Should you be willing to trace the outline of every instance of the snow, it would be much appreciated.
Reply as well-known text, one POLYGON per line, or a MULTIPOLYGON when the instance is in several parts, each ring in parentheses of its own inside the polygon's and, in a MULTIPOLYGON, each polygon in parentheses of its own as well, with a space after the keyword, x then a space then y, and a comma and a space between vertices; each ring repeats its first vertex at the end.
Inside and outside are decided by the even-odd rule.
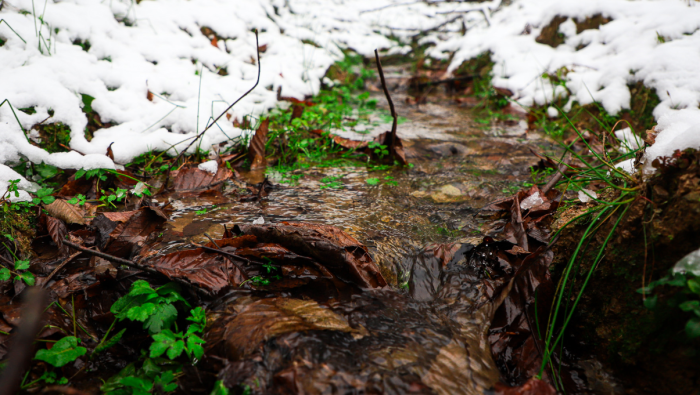
MULTIPOLYGON (((629 85, 640 81, 657 92, 661 102, 652 112, 658 121, 656 141, 643 158, 644 170, 650 173, 653 158, 672 154, 675 149, 700 146, 700 5, 683 0, 515 0, 504 6, 500 0, 474 3, 391 0, 200 0, 110 1, 70 0, 54 1, 9 0, 0 9, 0 37, 5 43, 0 48, 0 101, 7 99, 15 109, 34 107, 36 114, 15 111, 18 121, 7 102, 0 107, 0 164, 14 165, 22 158, 63 168, 115 168, 115 164, 104 154, 111 143, 117 166, 153 149, 176 155, 226 107, 254 85, 258 70, 253 29, 259 30, 262 69, 259 86, 216 123, 190 151, 228 141, 244 133, 231 122, 247 115, 257 117, 277 105, 277 94, 300 99, 318 92, 327 68, 342 57, 342 49, 349 48, 369 57, 377 47, 384 55, 410 52, 410 38, 420 31, 426 32, 418 43, 430 46, 426 53, 435 59, 452 59, 448 70, 453 71, 464 61, 488 51, 495 63, 493 85, 511 90, 520 106, 546 105, 549 116, 559 116, 551 104, 557 97, 568 98, 565 112, 575 101, 583 105, 598 101, 611 115, 630 107, 629 85), (61 122, 70 128, 72 152, 50 154, 29 142, 38 140, 37 131, 23 132, 43 120, 47 123, 61 122), (535 42, 537 37, 556 15, 567 18, 558 28, 565 42, 555 48, 535 42), (96 131, 91 141, 86 140, 83 95, 94 97, 91 107, 109 127, 96 131), (596 29, 577 31, 576 21, 599 14, 612 20, 596 29), (542 74, 558 74, 565 84, 554 84, 542 74), (203 26, 213 30, 219 39, 205 36, 203 26)), ((0 171, 0 194, 10 179, 20 179, 18 173, 0 171)), ((631 148, 636 143, 630 132, 621 134, 631 148)), ((31 186, 21 182, 23 191, 31 186)))
POLYGON ((204 162, 198 165, 198 168, 201 170, 206 171, 214 175, 217 173, 218 169, 218 164, 216 160, 209 160, 211 161, 204 162))
POLYGON ((544 203, 544 201, 541 196, 539 192, 535 192, 535 193, 522 200, 521 204, 520 205, 521 210, 527 210, 533 207, 535 207, 540 205, 544 203))
POLYGON ((594 191, 584 188, 578 192, 578 196, 579 200, 583 203, 587 203, 592 200, 598 198, 596 193, 594 191))

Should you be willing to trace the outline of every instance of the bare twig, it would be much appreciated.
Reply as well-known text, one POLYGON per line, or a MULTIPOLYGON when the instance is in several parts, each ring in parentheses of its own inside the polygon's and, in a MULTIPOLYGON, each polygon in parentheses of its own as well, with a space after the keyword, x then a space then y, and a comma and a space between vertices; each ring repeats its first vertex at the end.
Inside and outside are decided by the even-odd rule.
MULTIPOLYGON (((260 79, 261 70, 260 57, 259 42, 258 37, 258 32, 259 31, 255 30, 258 71, 257 80, 253 87, 246 92, 240 97, 232 104, 228 107, 201 132, 193 139, 185 149, 181 151, 173 162, 173 164, 177 164, 177 163, 185 152, 209 130, 213 126, 217 123, 219 119, 223 117, 231 108, 255 89, 259 83, 260 79)), ((167 189, 171 167, 173 166, 168 166, 164 183, 163 190, 167 189)))
POLYGON ((394 157, 395 155, 394 149, 396 137, 397 125, 397 117, 394 105, 388 90, 385 79, 381 63, 379 57, 377 49, 375 49, 375 56, 378 70, 384 93, 388 101, 390 107, 391 115, 393 119, 391 133, 391 142, 390 151, 394 157))
POLYGON ((54 269, 51 273, 45 280, 41 288, 45 288, 46 286, 55 274, 76 257, 82 253, 82 250, 71 255, 62 262, 59 266, 54 269))
POLYGON ((220 248, 216 242, 208 233, 204 233, 204 237, 205 235, 212 243, 216 248, 216 249, 220 249, 220 248))
POLYGON ((568 164, 569 160, 565 159, 559 166, 556 173, 541 190, 542 193, 545 194, 555 186, 564 175, 564 171, 568 168, 568 164))
POLYGON ((162 273, 152 267, 144 265, 108 254, 101 252, 89 249, 65 240, 62 240, 64 244, 70 247, 83 252, 103 258, 111 262, 120 264, 139 270, 153 274, 164 276, 171 280, 194 290, 203 295, 210 296, 208 292, 182 279, 174 278, 169 277, 162 273))
MULTIPOLYGON (((218 249, 211 248, 206 246, 193 243, 194 245, 207 251, 219 253, 234 258, 244 261, 250 264, 253 263, 258 263, 248 259, 233 253, 232 253, 218 249)), ((245 274, 243 268, 238 265, 235 261, 231 261, 241 272, 245 274)))
POLYGON ((22 308, 21 313, 21 319, 17 332, 13 337, 8 359, 4 369, 0 378, 0 395, 13 395, 17 393, 20 388, 20 384, 26 370, 29 365, 34 354, 33 349, 34 341, 35 337, 41 328, 44 311, 48 303, 48 296, 45 290, 38 287, 31 287, 25 292, 26 302, 22 308))

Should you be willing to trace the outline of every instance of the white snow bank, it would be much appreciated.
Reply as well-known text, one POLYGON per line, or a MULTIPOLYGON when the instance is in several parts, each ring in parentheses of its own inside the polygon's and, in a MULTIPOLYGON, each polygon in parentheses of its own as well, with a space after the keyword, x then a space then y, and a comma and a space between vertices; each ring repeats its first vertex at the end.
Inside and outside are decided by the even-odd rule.
MULTIPOLYGON (((30 115, 17 111, 20 123, 26 130, 46 119, 46 123, 62 122, 71 129, 70 147, 78 152, 50 154, 28 143, 7 104, 0 107, 0 163, 13 163, 23 156, 36 163, 44 162, 63 168, 115 168, 105 154, 110 143, 117 163, 125 163, 144 152, 167 149, 172 156, 187 145, 196 131, 204 129, 208 122, 254 84, 257 74, 254 28, 260 32, 262 74, 258 88, 238 104, 195 145, 205 149, 243 133, 230 122, 248 115, 256 116, 276 106, 278 89, 283 96, 299 98, 317 93, 327 68, 343 56, 341 47, 348 47, 368 56, 376 47, 392 53, 405 53, 411 48, 388 39, 388 34, 403 37, 437 27, 458 32, 461 25, 448 11, 458 9, 456 4, 411 4, 398 0, 159 0, 138 2, 131 0, 93 1, 89 0, 36 1, 28 0, 4 0, 0 15, 0 37, 5 43, 0 48, 0 101, 7 99, 16 109, 34 107, 36 114, 30 115), (89 143, 83 135, 87 122, 81 94, 95 97, 91 106, 101 119, 117 126, 96 131, 89 143), (218 37, 206 36, 203 27, 211 29, 218 37)), ((479 15, 465 18, 482 20, 501 0, 478 4, 479 15)))
POLYGON ((211 161, 204 162, 199 164, 198 167, 200 170, 206 171, 210 173, 215 175, 217 173, 218 169, 218 164, 216 160, 209 160, 211 161))
POLYGON ((570 97, 565 110, 575 101, 583 105, 598 101, 611 115, 630 108, 630 93, 628 85, 642 80, 647 87, 654 88, 661 101, 653 113, 659 123, 656 143, 647 151, 645 171, 651 171, 651 161, 661 155, 670 155, 675 149, 700 148, 700 77, 700 3, 679 0, 642 0, 638 1, 616 0, 515 0, 509 7, 504 7, 492 15, 490 25, 477 25, 463 37, 452 37, 438 44, 429 54, 443 58, 456 51, 450 69, 454 70, 464 61, 490 50, 495 63, 493 85, 513 91, 515 100, 526 106, 546 105, 558 97, 570 97), (568 18, 558 28, 565 41, 556 48, 534 41, 556 15, 568 18), (597 28, 578 32, 574 20, 582 21, 597 14, 613 20, 597 28), (566 82, 566 88, 551 83, 543 74, 561 72, 566 82))

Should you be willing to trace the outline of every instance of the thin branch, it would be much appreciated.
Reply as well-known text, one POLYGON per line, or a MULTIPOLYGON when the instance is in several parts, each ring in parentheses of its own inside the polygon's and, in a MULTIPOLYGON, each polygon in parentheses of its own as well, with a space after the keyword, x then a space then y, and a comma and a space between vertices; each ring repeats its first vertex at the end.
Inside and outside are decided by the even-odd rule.
MULTIPOLYGON (((173 164, 177 164, 177 163, 185 152, 208 131, 213 125, 217 123, 219 119, 223 117, 232 107, 245 97, 256 88, 259 83, 260 79, 261 70, 260 55, 258 33, 255 29, 256 44, 257 58, 258 69, 258 73, 256 82, 252 88, 251 88, 240 97, 232 104, 228 107, 211 123, 200 133, 195 137, 185 149, 181 151, 177 157, 173 162, 173 164)), ((173 166, 169 166, 166 175, 163 190, 167 189, 171 167, 173 166)))
POLYGON ((378 70, 384 93, 388 101, 390 107, 391 115, 393 119, 391 133, 391 141, 390 150, 394 156, 395 154, 394 149, 395 145, 397 126, 397 117, 394 105, 388 90, 385 79, 381 63, 379 57, 377 48, 375 50, 375 56, 378 70))
POLYGON ((73 260, 76 257, 82 253, 82 250, 71 255, 62 262, 59 266, 54 269, 51 273, 44 281, 42 288, 45 288, 55 274, 59 271, 67 264, 73 260))
MULTIPOLYGON (((101 252, 89 249, 65 240, 62 240, 63 244, 80 251, 103 258, 111 262, 120 264, 152 274, 156 274, 161 276, 165 276, 164 274, 149 266, 139 264, 132 261, 101 252)), ((177 278, 173 278, 166 276, 172 281, 173 281, 190 288, 205 296, 211 296, 208 292, 184 280, 177 278)))

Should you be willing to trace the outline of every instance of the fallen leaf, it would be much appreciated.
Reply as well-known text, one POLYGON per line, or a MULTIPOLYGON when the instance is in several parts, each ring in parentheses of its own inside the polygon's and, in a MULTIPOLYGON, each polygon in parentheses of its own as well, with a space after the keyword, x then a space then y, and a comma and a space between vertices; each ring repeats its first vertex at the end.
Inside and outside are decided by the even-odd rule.
POLYGON ((63 240, 68 233, 68 230, 64 222, 59 219, 48 216, 46 219, 47 223, 47 229, 49 234, 51 238, 58 247, 61 255, 66 255, 69 253, 69 249, 63 244, 63 240))
POLYGON ((260 125, 250 143, 248 154, 251 162, 251 170, 264 168, 268 165, 265 156, 265 146, 267 142, 268 136, 269 119, 265 119, 260 125))
POLYGON ((71 204, 62 199, 57 199, 50 204, 43 206, 50 216, 61 220, 69 224, 76 224, 85 225, 86 223, 84 218, 85 212, 80 206, 71 204))
POLYGON ((200 169, 196 166, 189 166, 172 173, 174 175, 173 186, 174 190, 180 192, 205 190, 220 184, 224 181, 230 178, 233 174, 229 169, 224 166, 219 166, 216 175, 200 169))
POLYGON ((334 226, 315 224, 283 222, 282 224, 266 225, 235 225, 234 233, 255 235, 260 242, 280 244, 299 255, 306 256, 314 259, 339 278, 365 288, 378 288, 385 287, 387 283, 364 245, 334 226))

